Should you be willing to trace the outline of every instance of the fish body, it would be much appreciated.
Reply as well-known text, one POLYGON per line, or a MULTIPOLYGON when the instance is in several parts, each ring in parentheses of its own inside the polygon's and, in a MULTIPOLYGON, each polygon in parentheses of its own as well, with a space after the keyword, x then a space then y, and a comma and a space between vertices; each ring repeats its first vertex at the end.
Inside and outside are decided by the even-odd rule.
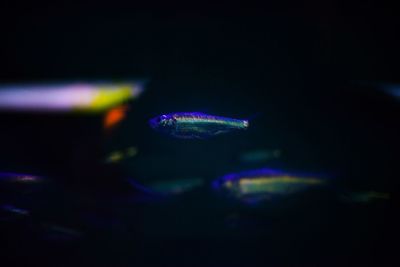
POLYGON ((235 119, 217 116, 196 112, 186 112, 182 113, 176 113, 159 116, 150 120, 150 126, 154 129, 165 134, 178 138, 189 139, 203 139, 237 130, 244 130, 248 128, 249 124, 248 120, 235 119))
POLYGON ((161 181, 154 183, 150 185, 150 188, 156 192, 159 192, 165 194, 179 194, 187 192, 197 188, 203 185, 203 179, 197 178, 193 178, 189 179, 181 179, 177 180, 161 181))
POLYGON ((71 228, 63 226, 52 224, 47 223, 43 223, 40 228, 41 229, 38 229, 42 239, 44 240, 56 242, 67 242, 80 240, 84 235, 84 233, 78 230, 71 228))
POLYGON ((2 204, 4 205, 0 205, 0 222, 5 221, 14 221, 20 219, 25 218, 30 215, 30 212, 28 210, 16 207, 16 206, 8 204, 2 204))
POLYGON ((39 189, 43 186, 46 181, 44 177, 28 174, 16 173, 12 173, 0 172, 0 197, 1 197, 7 194, 11 194, 14 192, 25 193, 29 193, 35 191, 39 189))
POLYGON ((15 173, 8 173, 4 172, 6 173, 0 173, 0 182, 3 183, 11 183, 28 184, 32 184, 36 183, 41 182, 42 178, 41 177, 29 174, 15 173))
POLYGON ((324 180, 315 177, 303 176, 298 176, 277 170, 265 169, 261 169, 259 170, 250 171, 227 175, 215 181, 213 185, 215 189, 226 192, 227 194, 243 200, 252 199, 264 199, 276 196, 285 196, 300 192, 312 187, 322 185, 324 184, 324 180))
POLYGON ((390 193, 371 191, 367 191, 365 192, 354 192, 350 194, 342 195, 341 194, 341 199, 346 202, 357 203, 369 203, 377 201, 388 200, 390 199, 390 193))
POLYGON ((246 152, 242 154, 241 154, 239 158, 241 162, 248 163, 253 163, 264 162, 270 160, 276 159, 280 157, 282 153, 280 150, 276 149, 274 150, 255 150, 246 152))
POLYGON ((2 210, 13 214, 27 216, 25 215, 29 215, 29 211, 24 209, 19 208, 12 205, 2 205, 1 208, 2 210))
POLYGON ((136 147, 128 147, 127 149, 123 150, 118 150, 114 151, 110 154, 108 156, 105 160, 106 163, 116 163, 134 156, 138 153, 138 151, 136 147))

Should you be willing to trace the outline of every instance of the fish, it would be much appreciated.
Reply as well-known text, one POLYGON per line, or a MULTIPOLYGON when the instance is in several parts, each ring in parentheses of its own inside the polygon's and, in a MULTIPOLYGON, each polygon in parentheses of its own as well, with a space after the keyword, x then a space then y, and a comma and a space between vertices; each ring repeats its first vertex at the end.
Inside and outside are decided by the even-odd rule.
POLYGON ((226 175, 214 181, 213 184, 214 189, 220 192, 224 192, 228 195, 246 202, 257 202, 278 197, 288 196, 318 186, 324 185, 326 181, 320 178, 311 176, 300 176, 278 170, 270 169, 264 168, 266 169, 262 169, 240 172, 226 175))
POLYGON ((43 187, 47 183, 47 179, 41 176, 29 174, 19 173, 4 172, 0 172, 0 197, 8 194, 12 194, 12 192, 26 193, 30 193, 39 189, 43 187))
POLYGON ((34 184, 39 183, 43 181, 43 177, 42 177, 35 175, 19 173, 4 172, 0 172, 0 184, 6 183, 7 184, 34 184))
POLYGON ((400 84, 393 83, 382 81, 354 81, 353 83, 357 86, 361 86, 361 87, 365 93, 366 89, 372 89, 382 93, 394 99, 395 100, 400 100, 400 84))
POLYGON ((397 100, 400 100, 400 85, 386 85, 388 86, 383 86, 381 87, 384 92, 388 95, 392 97, 397 100))
POLYGON ((166 181, 160 181, 150 184, 149 188, 157 192, 165 194, 173 194, 175 195, 185 193, 195 189, 203 185, 204 183, 203 179, 199 178, 191 178, 187 179, 170 180, 166 181))
POLYGON ((15 206, 10 204, 2 204, 4 205, 0 205, 0 221, 14 221, 23 218, 25 218, 30 215, 30 212, 28 210, 21 208, 15 206))
POLYGON ((241 154, 239 158, 241 162, 248 163, 253 163, 264 162, 269 160, 276 159, 280 157, 282 153, 281 150, 275 149, 273 150, 256 150, 248 151, 244 153, 241 154))
POLYGON ((181 113, 175 113, 162 115, 151 119, 149 123, 152 128, 157 131, 176 138, 187 139, 205 139, 214 136, 234 131, 248 129, 250 121, 246 120, 229 118, 205 114, 200 112, 183 112, 181 113))
POLYGON ((7 221, 11 220, 18 219, 29 216, 30 214, 30 212, 28 210, 20 208, 10 204, 5 204, 0 206, 0 221, 7 221))
POLYGON ((30 112, 67 113, 101 113, 121 104, 128 100, 138 97, 143 92, 143 85, 138 82, 108 83, 102 83, 80 82, 81 83, 47 84, 6 85, 0 86, 0 110, 5 111, 30 112))
POLYGON ((105 158, 105 163, 116 163, 128 158, 133 157, 138 153, 138 152, 137 148, 132 146, 133 147, 128 147, 127 149, 123 150, 118 150, 114 151, 108 155, 106 159, 105 158))
POLYGON ((353 192, 349 194, 342 195, 340 196, 341 200, 346 201, 344 202, 359 203, 369 203, 378 201, 389 200, 390 198, 390 194, 385 192, 367 191, 363 192, 353 192))
POLYGON ((39 229, 39 232, 41 236, 41 239, 49 241, 58 242, 68 242, 80 240, 84 235, 84 233, 79 230, 59 225, 48 223, 42 223, 41 225, 41 229, 39 229))

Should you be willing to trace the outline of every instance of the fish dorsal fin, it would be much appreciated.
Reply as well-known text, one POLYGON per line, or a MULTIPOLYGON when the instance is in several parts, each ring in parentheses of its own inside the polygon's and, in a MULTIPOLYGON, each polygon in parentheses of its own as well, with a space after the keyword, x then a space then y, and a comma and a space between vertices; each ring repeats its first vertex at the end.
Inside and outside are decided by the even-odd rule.
POLYGON ((202 112, 190 112, 187 114, 202 116, 210 116, 202 112))
POLYGON ((200 112, 175 112, 177 113, 172 113, 172 115, 185 116, 210 116, 210 115, 200 112))

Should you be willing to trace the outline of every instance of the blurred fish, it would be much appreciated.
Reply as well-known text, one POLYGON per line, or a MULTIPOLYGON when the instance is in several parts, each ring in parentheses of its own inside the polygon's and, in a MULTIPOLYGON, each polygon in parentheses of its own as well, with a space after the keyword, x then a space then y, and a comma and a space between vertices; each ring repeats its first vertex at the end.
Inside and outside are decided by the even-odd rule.
POLYGON ((280 150, 276 149, 274 150, 255 150, 246 152, 242 154, 241 154, 239 158, 241 162, 248 163, 254 163, 263 162, 274 159, 279 158, 282 154, 280 150))
POLYGON ((5 194, 11 193, 15 191, 19 193, 27 193, 32 191, 44 184, 45 178, 36 175, 17 173, 9 173, 5 172, 0 174, 0 190, 3 194, 0 197, 5 194))
POLYGON ((384 88, 384 91, 388 94, 398 99, 400 99, 400 86, 395 86, 397 87, 391 86, 389 87, 384 88))
POLYGON ((6 221, 13 220, 18 218, 25 217, 30 215, 30 213, 28 210, 16 207, 16 206, 8 204, 5 204, 0 206, 0 220, 2 221, 6 221))
POLYGON ((203 179, 199 178, 192 178, 188 179, 183 179, 175 180, 161 181, 150 184, 149 188, 156 192, 162 193, 165 194, 180 194, 185 193, 199 187, 203 185, 204 183, 203 179))
POLYGON ((41 226, 41 239, 49 241, 74 241, 79 239, 83 237, 83 233, 81 231, 67 227, 54 224, 46 223, 42 223, 41 226))
POLYGON ((113 202, 115 203, 128 204, 147 203, 151 203, 163 201, 166 199, 166 196, 163 194, 154 190, 147 185, 145 185, 132 178, 126 178, 125 181, 130 184, 130 188, 131 192, 128 195, 120 197, 113 198, 113 202))
POLYGON ((393 83, 380 81, 353 81, 353 83, 357 86, 361 86, 365 91, 366 87, 367 89, 371 89, 378 90, 389 96, 398 100, 400 100, 400 84, 393 83))
POLYGON ((107 130, 109 130, 113 128, 118 124, 124 119, 125 119, 127 111, 128 111, 128 106, 126 105, 122 105, 113 108, 108 111, 107 112, 104 117, 103 123, 103 127, 107 130))
POLYGON ((78 112, 93 113, 100 112, 119 105, 124 102, 140 95, 143 90, 143 84, 136 82, 130 83, 82 83, 60 84, 24 85, 4 86, 0 87, 0 110, 14 111, 51 112, 78 112))
POLYGON ((178 113, 163 115, 154 118, 149 121, 150 125, 153 129, 163 133, 177 138, 192 139, 202 139, 238 130, 243 130, 247 129, 249 125, 249 121, 215 116, 197 112, 188 112, 184 113, 178 113))
POLYGON ((390 96, 399 100, 400 98, 400 86, 399 84, 383 82, 370 82, 372 81, 367 82, 363 81, 365 82, 357 82, 358 86, 359 85, 376 88, 377 89, 381 91, 390 96))
POLYGON ((259 170, 247 171, 234 174, 230 174, 214 181, 213 186, 216 190, 225 192, 229 195, 242 200, 245 202, 256 202, 278 196, 286 196, 303 191, 309 188, 325 184, 325 181, 319 178, 304 176, 298 176, 280 171, 269 169, 261 169, 259 170))
POLYGON ((39 183, 43 181, 43 178, 39 176, 28 174, 16 173, 0 172, 0 184, 34 184, 39 183))
POLYGON ((390 194, 388 193, 372 191, 367 191, 365 192, 354 192, 349 194, 345 194, 340 196, 341 200, 346 201, 344 202, 361 203, 370 203, 375 201, 379 201, 386 200, 390 199, 390 194))
POLYGON ((106 159, 105 162, 108 163, 115 163, 121 161, 130 157, 134 157, 138 152, 137 148, 135 147, 130 147, 124 150, 118 150, 111 153, 110 154, 106 159))
POLYGON ((2 205, 1 208, 2 210, 10 212, 15 214, 24 215, 29 215, 29 211, 28 211, 24 209, 18 208, 12 205, 2 205))

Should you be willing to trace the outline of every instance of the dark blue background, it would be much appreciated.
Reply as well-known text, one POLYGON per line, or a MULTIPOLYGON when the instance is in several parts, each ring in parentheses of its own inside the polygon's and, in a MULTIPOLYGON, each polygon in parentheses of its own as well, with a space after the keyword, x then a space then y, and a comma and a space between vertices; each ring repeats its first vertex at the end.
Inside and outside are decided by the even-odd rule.
POLYGON ((136 3, 115 3, 111 5, 95 2, 79 7, 53 3, 4 3, 0 11, 1 43, 1 83, 39 81, 148 79, 147 91, 133 104, 126 120, 110 135, 105 135, 101 127, 101 116, 63 116, 1 113, 0 167, 6 171, 41 173, 51 178, 55 185, 30 200, 35 217, 19 224, 2 226, 2 247, 7 263, 26 266, 35 263, 52 266, 106 265, 111 266, 315 266, 395 265, 398 230, 396 197, 398 191, 399 103, 372 87, 376 82, 399 82, 399 58, 398 19, 394 7, 371 2, 307 1, 303 3, 269 3, 262 6, 251 6, 230 2, 212 5, 182 5, 166 3, 152 7, 136 3), (269 167, 328 174, 334 182, 334 189, 302 199, 290 199, 249 207, 221 198, 207 187, 173 200, 137 203, 125 201, 141 195, 123 179, 130 177, 140 182, 187 177, 203 177, 208 183, 224 173, 247 169, 234 159, 242 152, 263 147, 282 149, 284 158, 270 163, 269 167), (258 114, 252 121, 249 131, 200 141, 176 140, 153 133, 146 121, 156 115, 177 111, 199 111, 231 117, 246 118, 258 114), (390 192, 393 198, 384 204, 361 206, 339 203, 332 192, 339 188, 390 192), (84 233, 83 238, 72 242, 42 242, 34 225, 40 221, 50 221, 74 226, 84 233), (139 152, 137 157, 116 166, 102 165, 102 160, 109 151, 135 145, 139 152))

